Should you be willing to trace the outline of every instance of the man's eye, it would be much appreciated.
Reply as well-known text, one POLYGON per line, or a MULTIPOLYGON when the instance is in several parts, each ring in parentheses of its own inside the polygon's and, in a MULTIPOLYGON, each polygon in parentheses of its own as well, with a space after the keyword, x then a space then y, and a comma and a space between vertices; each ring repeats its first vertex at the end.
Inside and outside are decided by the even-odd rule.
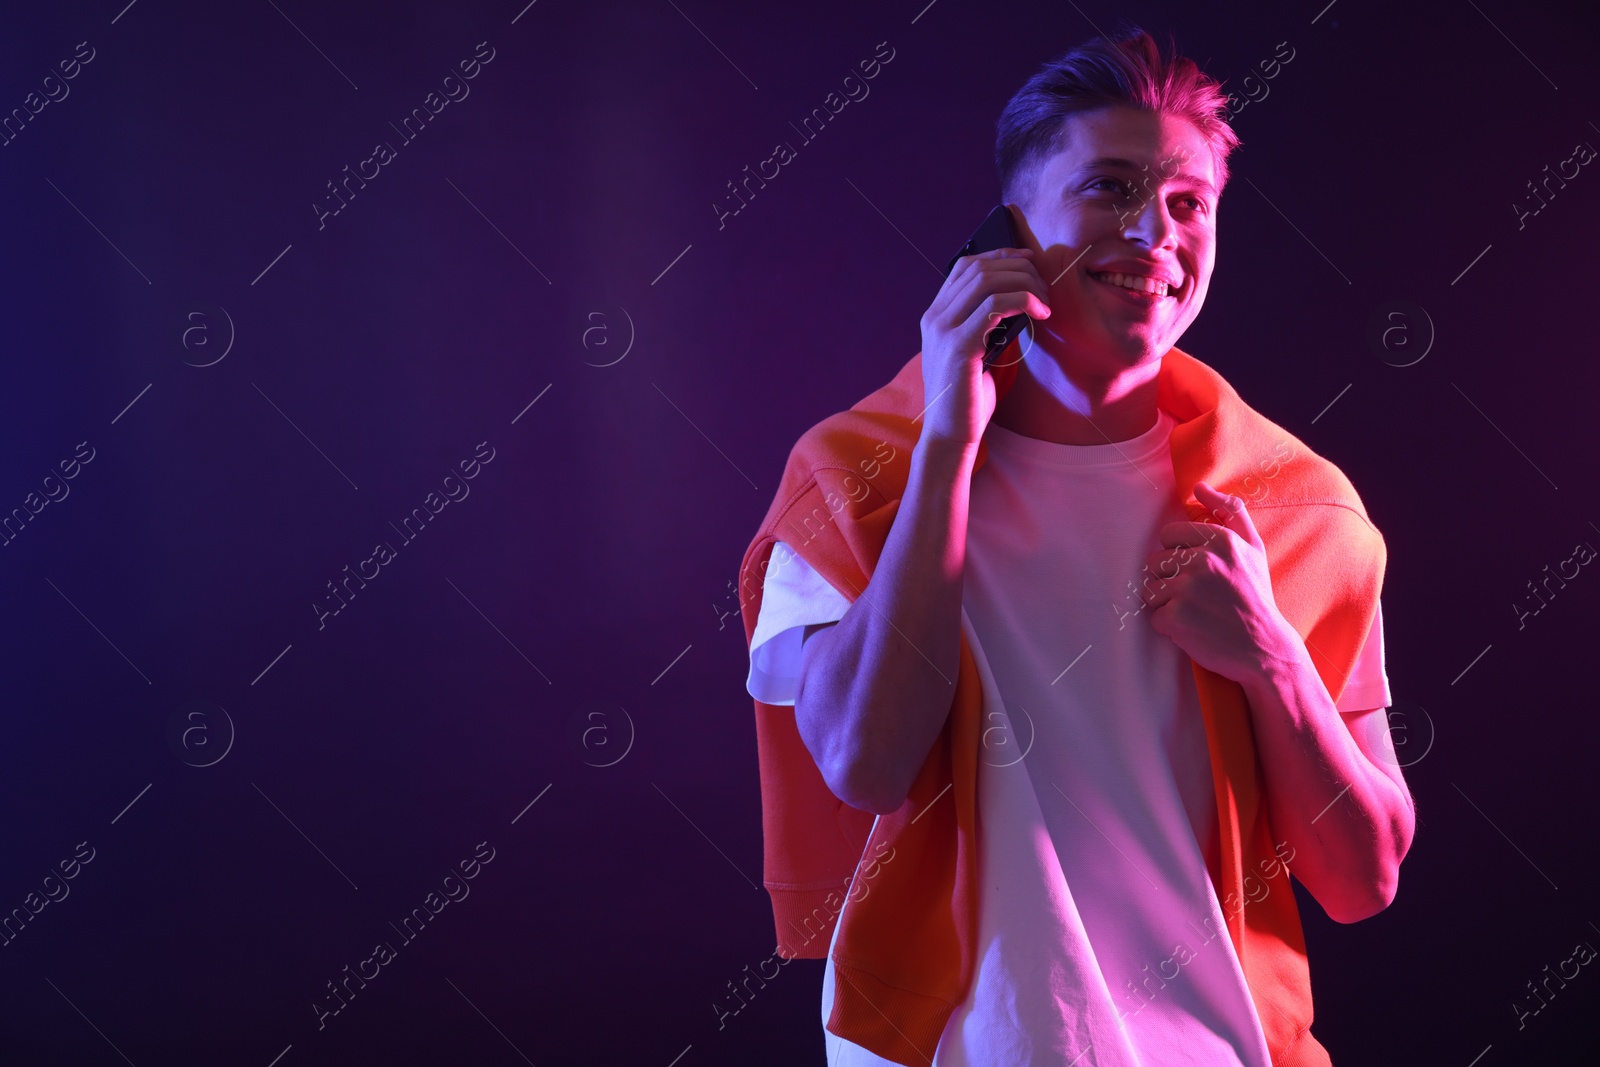
POLYGON ((1113 177, 1104 177, 1093 180, 1087 188, 1094 189, 1110 185, 1110 191, 1126 195, 1128 191, 1127 183, 1113 177))
POLYGON ((1180 201, 1191 210, 1198 211, 1204 211, 1207 205, 1201 198, 1193 196, 1183 196, 1180 201))

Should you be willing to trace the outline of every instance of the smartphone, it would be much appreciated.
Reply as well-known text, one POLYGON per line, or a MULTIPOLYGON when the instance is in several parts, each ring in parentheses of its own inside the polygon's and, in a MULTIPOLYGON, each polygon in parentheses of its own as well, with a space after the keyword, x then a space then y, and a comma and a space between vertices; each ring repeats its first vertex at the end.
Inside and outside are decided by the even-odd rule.
MULTIPOLYGON (((1013 218, 1004 203, 995 206, 969 239, 951 259, 944 270, 945 278, 953 271, 959 258, 998 248, 1017 248, 1026 247, 1017 232, 1013 218)), ((988 334, 983 363, 986 369, 991 368, 1000 354, 1026 329, 1031 327, 1033 321, 1024 313, 1019 312, 1005 318, 988 334)))

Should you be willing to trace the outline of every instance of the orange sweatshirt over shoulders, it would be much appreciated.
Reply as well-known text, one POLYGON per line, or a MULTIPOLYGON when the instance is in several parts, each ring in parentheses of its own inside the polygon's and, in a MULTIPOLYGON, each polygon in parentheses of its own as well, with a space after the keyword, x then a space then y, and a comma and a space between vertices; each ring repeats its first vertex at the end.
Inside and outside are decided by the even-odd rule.
MULTIPOLYGON (((755 702, 764 838, 764 883, 771 898, 781 955, 824 958, 848 893, 850 903, 832 953, 837 989, 827 1029, 897 1064, 928 1064, 949 1017, 965 998, 974 973, 979 891, 976 804, 982 695, 972 651, 963 635, 951 711, 901 809, 882 816, 848 806, 832 794, 799 734, 792 707, 755 702)), ((1332 698, 1341 694, 1376 612, 1386 563, 1385 544, 1343 472, 1245 404, 1216 370, 1174 347, 1162 358, 1157 404, 1177 421, 1169 437, 1175 479, 1193 519, 1212 521, 1191 493, 1197 480, 1243 498, 1265 546, 1275 602, 1303 639, 1332 698)), ((741 567, 741 608, 748 642, 755 631, 765 573, 779 539, 853 602, 871 577, 904 493, 924 402, 920 352, 884 386, 808 430, 792 448, 778 491, 741 567)), ((1303 934, 1293 893, 1275 892, 1251 901, 1244 891, 1245 874, 1273 870, 1277 860, 1246 698, 1239 684, 1194 665, 1216 792, 1218 834, 1204 846, 1209 871, 1276 1067, 1329 1067, 1328 1054, 1311 1033, 1312 999, 1303 934)), ((1015 363, 992 370, 1001 397, 1018 373, 1015 363)), ((974 471, 986 462, 987 445, 979 444, 974 471)))

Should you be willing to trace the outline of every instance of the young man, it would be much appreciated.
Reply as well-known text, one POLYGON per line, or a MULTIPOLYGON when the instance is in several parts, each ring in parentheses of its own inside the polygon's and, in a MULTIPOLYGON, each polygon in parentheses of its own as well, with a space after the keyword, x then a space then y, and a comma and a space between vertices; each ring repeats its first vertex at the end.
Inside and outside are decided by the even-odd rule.
POLYGON ((1389 905, 1413 831, 1414 809, 1388 737, 1379 594, 1386 560, 1382 538, 1338 469, 1246 405, 1214 370, 1173 346, 1201 309, 1212 271, 1227 153, 1235 146, 1217 83, 1140 32, 1118 41, 1094 40, 1046 65, 1005 107, 996 148, 1003 195, 1025 245, 962 258, 921 318, 923 349, 887 385, 803 435, 741 573, 762 774, 766 872, 783 957, 827 955, 822 1012, 830 1064, 1328 1065, 1328 1054, 1311 1034, 1310 983, 1289 869, 1336 922, 1358 922, 1389 905), (1032 317, 1033 330, 985 371, 984 336, 1004 316, 1032 317))

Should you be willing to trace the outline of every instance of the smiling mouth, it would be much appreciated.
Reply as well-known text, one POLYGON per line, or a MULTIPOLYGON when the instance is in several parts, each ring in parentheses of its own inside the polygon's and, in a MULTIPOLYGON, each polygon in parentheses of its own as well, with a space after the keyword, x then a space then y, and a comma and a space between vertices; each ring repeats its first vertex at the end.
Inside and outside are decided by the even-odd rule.
POLYGON ((1170 287, 1167 282, 1148 277, 1115 272, 1090 272, 1090 277, 1103 283, 1118 287, 1134 295, 1156 300, 1176 297, 1183 290, 1183 286, 1170 287))

